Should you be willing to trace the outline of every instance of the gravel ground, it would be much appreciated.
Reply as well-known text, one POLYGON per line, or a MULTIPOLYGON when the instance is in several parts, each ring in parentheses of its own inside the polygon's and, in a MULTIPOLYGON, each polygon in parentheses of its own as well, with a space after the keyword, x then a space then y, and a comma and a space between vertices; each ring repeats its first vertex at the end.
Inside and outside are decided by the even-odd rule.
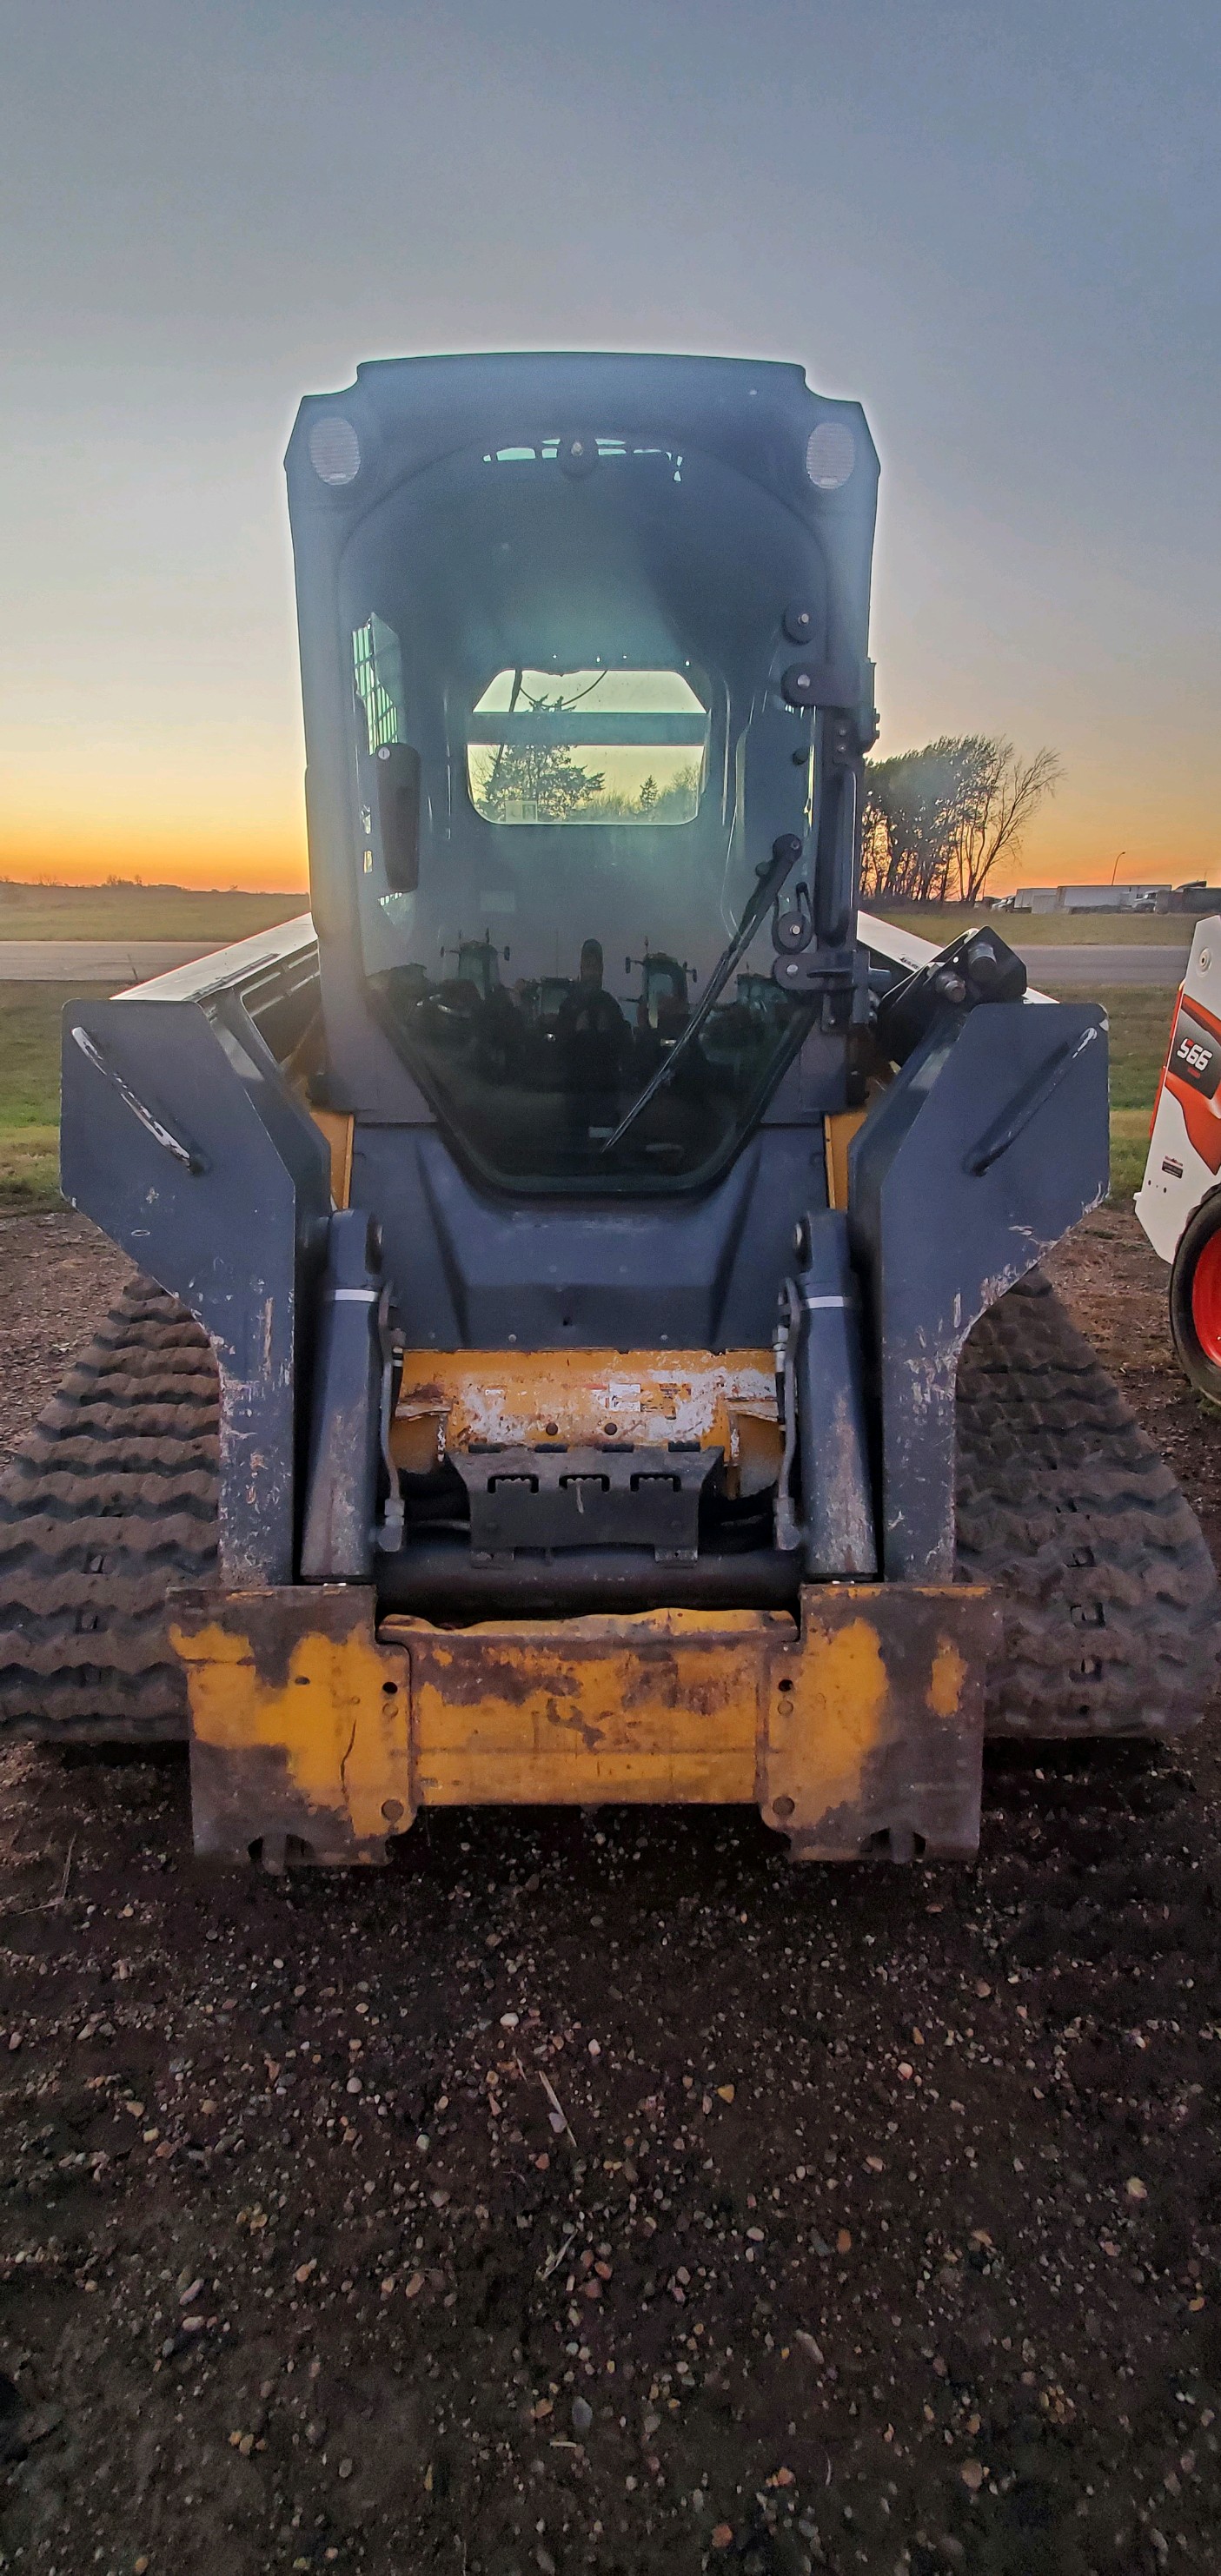
MULTIPOLYGON (((389 1871, 364 1878, 207 1876, 190 1861, 184 1762, 11 1751, 0 1766, 0 2443, 10 2451, 0 2564, 41 2576, 250 2576, 267 2569, 453 2570, 453 2576, 678 2576, 707 2567, 771 2576, 812 2568, 933 2576, 1118 2576, 1213 2564, 1221 2513, 1221 2158, 1213 2116, 1221 2009, 1217 1733, 1207 1726, 1179 1752, 1001 1750, 989 1758, 982 1853, 976 1869, 794 1871, 748 1812, 436 1813, 418 1823, 389 1871)), ((1058 1277, 1218 1539, 1221 1447, 1167 1360, 1160 1271, 1125 1213, 1103 1212, 1057 1260, 1058 1277)), ((12 1436, 59 1372, 38 1334, 81 1340, 113 1287, 115 1261, 75 1219, 14 1220, 0 1238, 0 1314, 11 1354, 0 1429, 12 1436)))

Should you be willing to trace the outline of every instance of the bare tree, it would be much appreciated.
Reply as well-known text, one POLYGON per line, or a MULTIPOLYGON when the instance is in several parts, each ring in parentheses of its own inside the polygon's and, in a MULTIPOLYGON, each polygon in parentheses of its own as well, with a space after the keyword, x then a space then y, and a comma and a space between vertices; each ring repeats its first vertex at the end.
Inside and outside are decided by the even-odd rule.
POLYGON ((954 869, 959 899, 966 905, 977 901, 1000 858, 1015 855, 1027 824, 1044 798, 1055 792, 1063 773, 1057 754, 1045 746, 1023 761, 1008 739, 981 740, 973 792, 954 850, 954 869))
POLYGON ((864 892, 892 903, 947 900, 955 851, 965 828, 973 780, 973 742, 946 737, 917 750, 866 765, 864 892))
POLYGON ((874 902, 975 902, 1002 855, 1014 855, 1024 829, 1042 798, 1053 790, 1061 774, 1056 754, 1044 748, 1027 761, 1019 760, 1007 738, 945 737, 920 749, 867 764, 863 838, 862 893, 874 902))

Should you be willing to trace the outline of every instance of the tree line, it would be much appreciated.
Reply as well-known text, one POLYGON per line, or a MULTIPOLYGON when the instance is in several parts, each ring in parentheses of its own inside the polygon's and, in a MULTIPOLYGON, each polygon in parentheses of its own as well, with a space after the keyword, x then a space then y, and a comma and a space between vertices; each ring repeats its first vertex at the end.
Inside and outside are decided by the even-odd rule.
POLYGON ((866 763, 861 886, 862 899, 878 904, 977 902, 1000 859, 1015 856, 1025 829, 1042 800, 1054 792, 1063 772, 1056 754, 1046 747, 1023 759, 1007 737, 944 737, 919 749, 866 763))
MULTIPOLYGON (((975 903, 1002 857, 1013 859, 1036 808, 1054 791, 1062 775, 1058 756, 1046 746, 1024 759, 1007 737, 976 735, 942 738, 921 748, 865 763, 861 898, 877 905, 975 903)), ((608 788, 604 772, 586 770, 571 751, 551 743, 504 742, 471 779, 479 809, 493 822, 512 819, 661 822, 688 821, 699 807, 699 771, 686 765, 662 785, 649 773, 637 788, 608 788)), ((568 702, 558 695, 554 702, 527 700, 530 711, 567 712, 568 702)))

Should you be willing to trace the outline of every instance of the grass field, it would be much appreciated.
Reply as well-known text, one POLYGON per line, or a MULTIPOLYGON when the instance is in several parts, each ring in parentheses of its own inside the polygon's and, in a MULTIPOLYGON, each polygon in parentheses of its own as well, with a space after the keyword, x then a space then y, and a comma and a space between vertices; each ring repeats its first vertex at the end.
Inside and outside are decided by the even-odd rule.
MULTIPOLYGON (((61 1009, 77 990, 72 984, 0 983, 0 1213, 51 1208, 58 1204, 57 1151, 61 1009)), ((1140 1184, 1147 1148, 1149 1119, 1168 1036, 1172 996, 1163 988, 1123 987, 1088 996, 1104 1003, 1111 1021, 1111 1197, 1126 1198, 1140 1184)))
POLYGON ((44 1209, 58 1204, 58 1148, 60 1016, 64 1003, 77 995, 73 984, 0 983, 0 1211, 44 1209))
MULTIPOLYGON (((229 942, 293 918, 308 908, 308 891, 279 894, 129 886, 61 887, 0 883, 0 939, 99 938, 229 942)), ((991 923, 1024 946, 1098 944, 1188 945, 1194 925, 1185 915, 1061 914, 1009 916, 950 908, 886 910, 882 917, 940 945, 972 926, 991 923)))
MULTIPOLYGON (((1129 1200, 1142 1181, 1148 1147, 1150 1118, 1169 1036, 1174 994, 1165 988, 1120 987, 1078 996, 1101 1002, 1107 1011, 1110 1027, 1111 1159, 1111 1201, 1129 1200)), ((1058 987, 1067 997, 1068 987, 1058 987)))
POLYGON ((0 939, 144 939, 230 943, 293 918, 309 908, 307 891, 285 894, 212 891, 170 887, 53 887, 0 882, 0 939))
POLYGON ((1035 946, 1118 945, 1189 946, 1195 923, 1189 916, 1098 913, 1001 914, 955 908, 884 910, 877 916, 940 945, 973 927, 990 925, 1023 950, 1035 946))

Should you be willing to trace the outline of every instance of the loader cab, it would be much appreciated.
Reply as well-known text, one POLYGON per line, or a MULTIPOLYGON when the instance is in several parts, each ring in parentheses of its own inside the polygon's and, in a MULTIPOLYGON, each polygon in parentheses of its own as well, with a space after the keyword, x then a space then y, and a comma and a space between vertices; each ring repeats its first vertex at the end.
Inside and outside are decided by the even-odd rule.
POLYGON ((814 836, 819 802, 818 708, 852 708, 863 742, 872 712, 865 634, 877 464, 859 407, 812 397, 799 370, 729 361, 576 358, 406 361, 361 369, 349 395, 304 406, 288 459, 305 675, 314 906, 321 936, 328 1055, 360 1112, 396 1096, 431 1118, 464 1169, 485 1189, 610 1197, 698 1189, 732 1162, 812 1026, 813 1003, 771 982, 777 942, 767 922, 674 1076, 620 1136, 625 1117, 687 1021, 780 835, 814 836))

